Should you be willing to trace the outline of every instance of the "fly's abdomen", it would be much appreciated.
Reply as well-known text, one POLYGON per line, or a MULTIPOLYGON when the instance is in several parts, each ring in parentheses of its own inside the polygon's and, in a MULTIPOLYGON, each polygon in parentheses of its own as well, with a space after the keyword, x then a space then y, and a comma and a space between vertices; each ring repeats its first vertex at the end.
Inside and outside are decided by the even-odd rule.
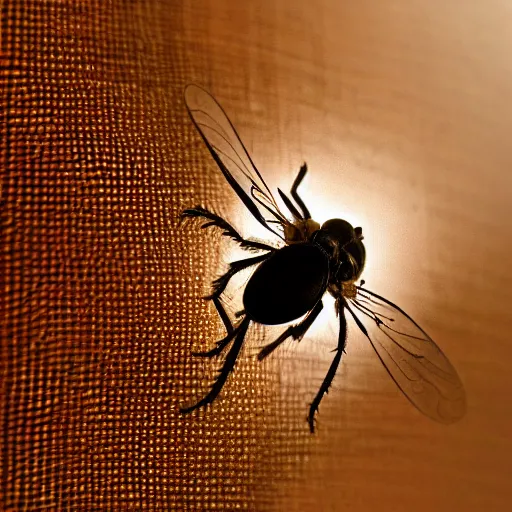
POLYGON ((327 255, 315 244, 298 244, 288 246, 278 251, 258 267, 246 286, 243 299, 245 311, 251 319, 262 324, 273 325, 285 323, 297 319, 312 309, 325 292, 327 285, 329 273, 329 264, 327 255))

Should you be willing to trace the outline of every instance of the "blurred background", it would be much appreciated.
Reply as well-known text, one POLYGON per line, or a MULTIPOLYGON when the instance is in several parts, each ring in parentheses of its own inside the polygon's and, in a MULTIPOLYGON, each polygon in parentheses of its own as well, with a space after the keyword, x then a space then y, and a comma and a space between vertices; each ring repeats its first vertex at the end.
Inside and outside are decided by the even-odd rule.
POLYGON ((2 121, 1 128, 2 308, 2 497, 4 510, 150 510, 359 511, 504 510, 509 499, 512 449, 510 303, 512 77, 512 7, 505 1, 394 2, 304 1, 61 1, 5 0, 1 3, 2 121), (187 83, 202 84, 222 103, 268 183, 288 190, 302 162, 307 161, 310 171, 300 191, 317 222, 338 216, 363 227, 368 255, 365 275, 367 287, 399 304, 429 332, 457 369, 467 390, 467 416, 452 426, 439 425, 418 413, 402 396, 364 338, 349 324, 349 344, 332 388, 322 403, 315 436, 310 435, 304 418, 330 363, 337 336, 334 313, 329 307, 301 344, 289 342, 262 364, 253 355, 275 331, 253 328, 238 365, 214 406, 183 418, 177 410, 205 394, 219 362, 192 358, 191 351, 211 346, 224 332, 211 304, 202 300, 212 281, 236 255, 232 244, 192 222, 179 223, 180 210, 199 204, 223 214, 246 234, 258 234, 220 174, 187 115, 182 92, 187 83))

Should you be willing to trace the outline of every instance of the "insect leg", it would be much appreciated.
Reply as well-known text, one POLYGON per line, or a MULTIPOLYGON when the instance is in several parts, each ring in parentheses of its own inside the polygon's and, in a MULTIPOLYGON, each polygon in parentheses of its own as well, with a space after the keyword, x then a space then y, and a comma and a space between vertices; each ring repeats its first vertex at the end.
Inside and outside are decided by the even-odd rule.
POLYGON ((213 281, 213 290, 211 294, 204 298, 209 299, 215 299, 219 297, 225 289, 229 281, 235 274, 248 267, 260 263, 269 257, 272 253, 266 253, 264 254, 242 260, 238 260, 230 263, 228 271, 213 281))
POLYGON ((273 251, 277 250, 273 247, 264 243, 245 239, 239 234, 233 226, 219 216, 199 206, 195 206, 197 207, 184 210, 181 215, 182 217, 194 217, 199 218, 203 217, 209 221, 200 226, 204 229, 213 226, 217 226, 223 230, 222 235, 229 237, 236 241, 242 248, 250 250, 260 250, 273 251))
POLYGON ((235 336, 237 334, 237 330, 233 327, 232 323, 227 314, 219 298, 214 298, 213 301, 219 315, 227 331, 227 335, 223 338, 217 342, 216 346, 212 349, 208 351, 200 352, 192 352, 192 355, 199 357, 212 357, 220 354, 223 350, 235 336))
POLYGON ((278 188, 278 194, 279 192, 281 198, 293 216, 296 220, 304 220, 304 218, 302 214, 298 211, 289 198, 278 188))
POLYGON ((310 212, 298 194, 297 189, 300 184, 304 178, 307 172, 307 165, 305 162, 301 167, 291 189, 291 194, 293 198, 299 206, 303 214, 303 218, 307 220, 311 218, 310 212))
POLYGON ((319 405, 323 397, 328 391, 336 372, 341 359, 342 354, 346 345, 347 327, 346 319, 344 313, 344 307, 340 307, 339 315, 340 323, 340 327, 338 343, 335 356, 332 362, 325 378, 318 392, 310 406, 308 417, 308 421, 311 433, 314 433, 314 429, 315 413, 318 411, 319 405))
POLYGON ((300 340, 311 326, 318 316, 323 307, 322 301, 319 301, 313 309, 311 310, 303 321, 295 325, 289 327, 273 342, 263 347, 258 356, 258 360, 262 360, 269 355, 283 342, 290 337, 296 340, 300 340))
POLYGON ((228 334, 232 332, 234 328, 231 321, 228 316, 219 298, 215 298, 213 299, 212 299, 215 306, 218 314, 224 325, 228 334))
POLYGON ((221 368, 220 368, 218 376, 208 394, 193 406, 181 408, 180 411, 184 414, 189 413, 196 409, 212 403, 220 392, 235 364, 243 343, 250 321, 250 319, 246 316, 241 323, 235 330, 235 336, 233 344, 229 351, 221 368))

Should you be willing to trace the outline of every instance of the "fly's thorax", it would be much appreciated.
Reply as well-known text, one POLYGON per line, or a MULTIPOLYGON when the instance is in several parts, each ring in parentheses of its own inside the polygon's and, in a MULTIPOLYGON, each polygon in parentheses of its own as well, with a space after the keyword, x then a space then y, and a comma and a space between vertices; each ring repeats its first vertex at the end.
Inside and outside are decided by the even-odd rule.
POLYGON ((330 282, 339 284, 353 282, 358 279, 362 272, 364 267, 366 254, 364 245, 362 241, 362 228, 353 228, 351 224, 344 220, 340 219, 331 219, 323 224, 320 230, 314 234, 313 238, 314 242, 321 246, 330 257, 330 265, 331 271, 330 278, 330 282))
POLYGON ((298 220, 293 223, 288 224, 284 226, 284 234, 286 243, 291 244, 304 242, 310 240, 313 234, 320 229, 320 224, 315 221, 311 219, 306 219, 304 220, 298 220))

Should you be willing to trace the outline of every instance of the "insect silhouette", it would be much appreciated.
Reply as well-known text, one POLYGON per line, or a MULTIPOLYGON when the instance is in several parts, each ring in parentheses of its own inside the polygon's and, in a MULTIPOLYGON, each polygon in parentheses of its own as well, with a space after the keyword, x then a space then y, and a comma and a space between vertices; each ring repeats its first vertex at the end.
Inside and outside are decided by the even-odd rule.
POLYGON ((347 315, 368 339, 389 374, 404 394, 422 413, 439 422, 450 423, 462 417, 465 411, 465 391, 455 369, 427 333, 403 310, 388 300, 364 287, 364 281, 358 282, 364 267, 366 255, 361 228, 352 226, 343 219, 330 219, 321 225, 314 221, 297 191, 307 172, 307 165, 303 163, 291 188, 291 198, 278 189, 278 193, 289 212, 292 221, 281 210, 222 107, 207 91, 196 85, 188 85, 185 91, 185 102, 192 121, 227 181, 256 220, 280 240, 281 248, 244 238, 224 219, 200 206, 184 210, 181 216, 205 219, 202 228, 216 227, 246 250, 260 254, 230 263, 228 270, 213 282, 213 289, 210 297, 226 329, 226 334, 211 350, 193 355, 207 357, 219 356, 230 346, 210 391, 194 405, 180 409, 183 414, 212 403, 217 397, 234 367, 251 322, 268 325, 291 323, 277 339, 264 347, 257 356, 261 361, 288 339, 301 340, 323 309, 322 298, 326 292, 334 296, 336 313, 339 320, 339 335, 333 359, 321 386, 309 407, 307 419, 312 434, 315 428, 315 417, 322 399, 330 387, 345 350, 347 335, 347 315), (249 267, 256 267, 243 292, 243 309, 234 326, 223 306, 221 297, 232 276, 249 267))

